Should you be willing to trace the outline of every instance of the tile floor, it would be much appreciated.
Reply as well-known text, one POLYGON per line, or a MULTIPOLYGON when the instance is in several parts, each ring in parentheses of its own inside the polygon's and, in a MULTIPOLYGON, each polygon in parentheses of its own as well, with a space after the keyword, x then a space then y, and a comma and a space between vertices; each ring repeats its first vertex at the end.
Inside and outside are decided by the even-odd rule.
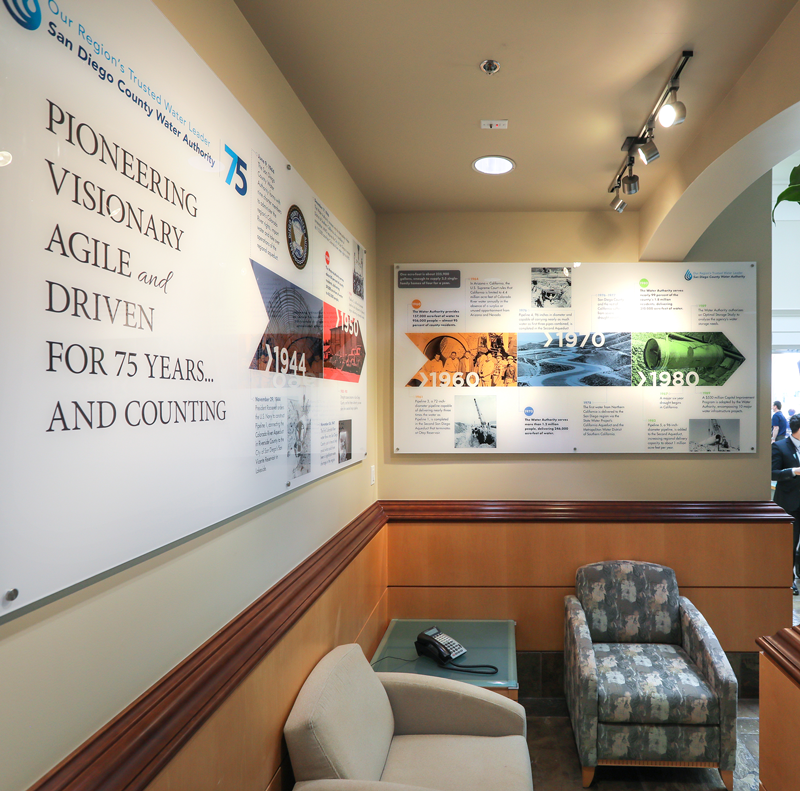
MULTIPOLYGON (((564 699, 528 698, 521 701, 525 706, 528 716, 528 741, 531 754, 534 786, 535 791, 578 791, 582 789, 581 770, 564 699)), ((621 767, 598 767, 592 788, 596 791, 725 791, 717 770, 621 767)), ((739 699, 737 766, 734 775, 734 791, 758 791, 758 739, 759 727, 757 699, 739 699)), ((800 597, 793 597, 793 625, 800 625, 800 597)))

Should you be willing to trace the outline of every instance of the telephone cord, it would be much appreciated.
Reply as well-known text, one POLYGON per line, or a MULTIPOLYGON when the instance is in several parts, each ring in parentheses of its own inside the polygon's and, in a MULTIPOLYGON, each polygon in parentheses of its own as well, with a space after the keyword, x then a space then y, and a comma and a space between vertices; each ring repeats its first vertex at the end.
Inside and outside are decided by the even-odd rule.
POLYGON ((443 666, 447 669, 459 672, 469 673, 479 675, 496 675, 499 671, 496 666, 488 664, 466 665, 457 665, 451 660, 443 666), (491 668, 491 670, 481 670, 478 668, 491 668))

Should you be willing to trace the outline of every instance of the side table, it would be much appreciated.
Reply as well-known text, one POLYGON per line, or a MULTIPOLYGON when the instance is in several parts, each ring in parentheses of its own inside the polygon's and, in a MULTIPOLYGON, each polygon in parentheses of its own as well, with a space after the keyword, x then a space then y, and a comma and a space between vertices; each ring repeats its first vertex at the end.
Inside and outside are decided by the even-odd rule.
POLYGON ((519 688, 517 674, 515 632, 515 620, 426 620, 392 619, 370 663, 376 671, 414 673, 458 680, 489 689, 517 701, 519 688), (467 649, 467 653, 453 661, 453 665, 493 665, 499 669, 496 675, 477 675, 438 666, 431 658, 417 656, 414 644, 418 634, 434 625, 459 642, 467 649))

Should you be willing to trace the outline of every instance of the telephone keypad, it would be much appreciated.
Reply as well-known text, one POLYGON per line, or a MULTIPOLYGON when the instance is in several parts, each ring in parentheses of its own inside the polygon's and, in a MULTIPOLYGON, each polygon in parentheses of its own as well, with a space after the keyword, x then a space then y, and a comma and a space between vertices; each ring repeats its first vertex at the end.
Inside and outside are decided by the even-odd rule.
POLYGON ((447 635, 440 632, 433 637, 438 642, 450 652, 452 659, 466 653, 466 649, 460 644, 447 635))

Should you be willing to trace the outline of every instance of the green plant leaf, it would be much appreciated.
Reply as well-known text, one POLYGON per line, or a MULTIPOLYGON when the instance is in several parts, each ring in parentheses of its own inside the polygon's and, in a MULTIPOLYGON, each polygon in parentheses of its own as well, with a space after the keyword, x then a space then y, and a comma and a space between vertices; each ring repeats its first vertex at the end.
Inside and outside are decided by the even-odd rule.
MULTIPOLYGON (((772 213, 772 221, 775 222, 774 216, 775 210, 780 203, 784 201, 788 201, 800 203, 800 184, 793 184, 780 193, 776 200, 772 213)), ((794 175, 794 170, 791 174, 794 175)))
POLYGON ((789 185, 795 185, 800 184, 800 165, 793 168, 790 175, 789 180, 789 185))

